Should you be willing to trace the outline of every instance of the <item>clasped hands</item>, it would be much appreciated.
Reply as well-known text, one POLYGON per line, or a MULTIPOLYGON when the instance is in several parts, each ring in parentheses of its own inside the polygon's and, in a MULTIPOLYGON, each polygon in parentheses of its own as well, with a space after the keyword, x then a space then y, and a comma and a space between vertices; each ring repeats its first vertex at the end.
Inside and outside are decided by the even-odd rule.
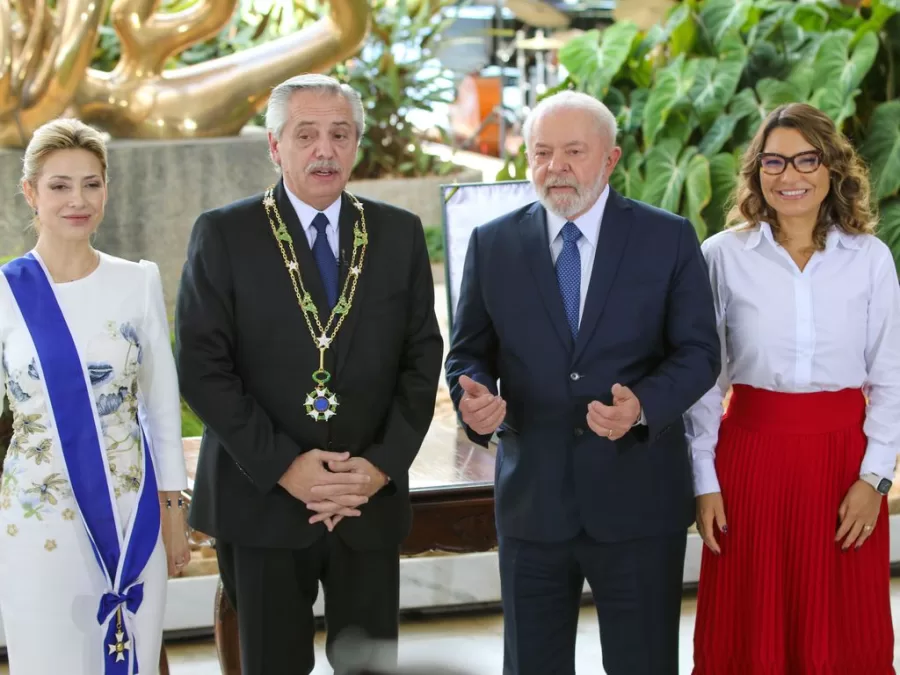
POLYGON ((331 532, 344 517, 360 516, 359 508, 364 504, 388 482, 387 476, 363 457, 351 457, 347 451, 340 453, 313 449, 298 456, 278 482, 291 495, 305 504, 307 508, 316 513, 308 520, 312 524, 322 521, 331 532))
MULTIPOLYGON (((613 441, 620 439, 628 433, 641 417, 641 404, 632 391, 627 387, 617 384, 612 387, 613 403, 610 407, 595 400, 589 404, 586 417, 589 428, 598 435, 613 441)), ((492 394, 488 388, 463 374, 458 381, 464 392, 459 405, 460 414, 464 423, 478 435, 489 435, 495 432, 506 417, 506 403, 503 398, 492 394)))

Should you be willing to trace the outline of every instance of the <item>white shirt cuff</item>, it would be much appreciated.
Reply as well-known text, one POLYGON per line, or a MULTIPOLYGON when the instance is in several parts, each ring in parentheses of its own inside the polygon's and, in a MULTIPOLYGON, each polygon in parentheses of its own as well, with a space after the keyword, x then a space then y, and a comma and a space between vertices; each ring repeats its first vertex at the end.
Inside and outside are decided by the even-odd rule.
POLYGON ((695 496, 712 493, 721 492, 721 490, 717 476, 714 458, 694 458, 693 463, 694 490, 695 496))
POLYGON ((867 474, 874 474, 879 477, 894 481, 897 453, 895 448, 870 441, 860 469, 860 475, 867 474))

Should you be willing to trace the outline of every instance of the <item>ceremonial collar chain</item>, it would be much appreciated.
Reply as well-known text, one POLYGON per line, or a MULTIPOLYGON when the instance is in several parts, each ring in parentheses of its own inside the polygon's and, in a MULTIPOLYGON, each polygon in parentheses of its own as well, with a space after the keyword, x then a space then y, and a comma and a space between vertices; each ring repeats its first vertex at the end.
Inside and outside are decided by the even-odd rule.
POLYGON ((332 376, 325 368, 325 352, 331 345, 351 309, 359 278, 362 272, 368 240, 363 206, 352 194, 346 193, 353 205, 359 212, 360 219, 353 226, 353 245, 349 269, 339 296, 324 326, 322 325, 316 304, 304 285, 292 238, 278 210, 272 185, 265 193, 263 202, 272 231, 287 269, 300 307, 302 311, 314 343, 320 354, 319 368, 311 376, 316 385, 315 389, 307 395, 304 403, 307 415, 316 421, 327 421, 335 415, 339 402, 336 394, 332 393, 326 386, 332 376))

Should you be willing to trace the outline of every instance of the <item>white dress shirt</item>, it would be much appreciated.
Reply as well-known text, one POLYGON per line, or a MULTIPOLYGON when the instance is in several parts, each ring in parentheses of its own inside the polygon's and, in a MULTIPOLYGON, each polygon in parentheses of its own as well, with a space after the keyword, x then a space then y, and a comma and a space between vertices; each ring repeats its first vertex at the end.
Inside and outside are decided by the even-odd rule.
MULTIPOLYGON (((315 242, 318 232, 312 225, 313 220, 320 211, 302 201, 285 186, 285 190, 303 228, 311 250, 315 242)), ((323 211, 329 222, 326 231, 328 242, 336 260, 339 260, 339 233, 338 228, 342 199, 341 196, 323 211)))
POLYGON ((714 461, 724 396, 732 383, 780 392, 797 393, 862 388, 868 399, 864 431, 869 443, 859 472, 893 480, 900 433, 900 290, 895 264, 888 246, 872 235, 848 235, 835 228, 828 235, 825 250, 814 254, 802 273, 784 248, 775 241, 770 225, 763 223, 759 229, 721 232, 705 241, 702 247, 709 269, 716 310, 719 336, 723 347, 722 372, 717 384, 684 415, 693 464, 694 486, 697 495, 720 491, 714 461))
MULTIPOLYGON (((601 223, 609 193, 608 184, 593 206, 584 214, 572 222, 578 227, 582 234, 577 243, 580 256, 581 268, 579 323, 583 314, 588 289, 593 267, 601 223)), ((561 234, 562 229, 568 220, 547 210, 547 227, 552 259, 554 266, 564 244, 561 234)))

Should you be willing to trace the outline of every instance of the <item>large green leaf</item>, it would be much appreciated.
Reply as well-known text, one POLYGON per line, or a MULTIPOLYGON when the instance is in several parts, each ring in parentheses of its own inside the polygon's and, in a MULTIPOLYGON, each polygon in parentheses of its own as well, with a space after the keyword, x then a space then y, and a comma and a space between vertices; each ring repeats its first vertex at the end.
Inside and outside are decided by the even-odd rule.
POLYGON ((679 105, 689 92, 697 75, 698 60, 685 61, 684 55, 680 55, 665 68, 658 73, 655 85, 651 90, 644 111, 644 116, 642 122, 643 140, 646 147, 652 146, 658 133, 667 120, 671 112, 679 105))
POLYGON ((723 113, 728 103, 735 94, 744 66, 744 60, 729 60, 718 62, 714 59, 700 59, 697 78, 690 92, 690 98, 703 126, 707 127, 719 116, 723 113))
POLYGON ((758 112, 759 106, 755 92, 751 88, 747 88, 740 91, 732 100, 729 106, 729 112, 739 120, 752 116, 758 112))
POLYGON ((712 192, 710 201, 703 214, 708 228, 707 235, 711 235, 722 230, 726 220, 728 204, 731 198, 736 183, 739 163, 731 153, 721 153, 711 158, 709 162, 709 169, 712 192))
POLYGON ((625 95, 621 90, 615 87, 610 87, 603 99, 603 103, 607 106, 612 114, 618 118, 624 111, 627 106, 625 95))
POLYGON ((900 270, 900 199, 895 199, 881 203, 879 210, 879 214, 878 235, 890 248, 897 266, 900 270))
POLYGON ((747 21, 753 4, 753 0, 706 0, 701 10, 701 17, 708 37, 714 46, 718 47, 722 39, 731 32, 737 29, 741 29, 747 21))
POLYGON ((790 16, 790 20, 801 29, 808 32, 822 32, 828 23, 829 19, 828 13, 821 7, 812 3, 801 3, 794 6, 790 16))
POLYGON ((613 188, 625 196, 634 199, 643 199, 644 179, 641 168, 643 163, 643 157, 638 151, 628 156, 624 156, 610 178, 611 183, 613 188))
POLYGON ((759 99, 759 105, 762 117, 766 116, 778 107, 785 104, 797 102, 801 100, 798 90, 793 84, 772 79, 766 78, 757 83, 756 89, 759 99))
POLYGON ((687 212, 687 216, 692 223, 699 239, 703 240, 707 235, 708 227, 702 216, 702 212, 712 199, 712 192, 709 160, 703 154, 693 154, 688 161, 686 169, 685 196, 685 204, 687 212))
POLYGON ((869 164, 872 180, 873 192, 879 200, 900 191, 900 99, 879 105, 873 112, 866 139, 861 148, 861 153, 869 164))
POLYGON ((739 120, 734 114, 725 114, 718 117, 704 136, 699 145, 699 149, 701 153, 707 156, 712 156, 719 152, 732 138, 736 124, 739 120))
POLYGON ((627 60, 633 44, 639 32, 637 25, 629 21, 621 21, 613 24, 603 31, 602 40, 599 30, 592 30, 567 42, 559 51, 559 61, 575 78, 584 90, 598 98, 603 98, 610 84, 627 60))
POLYGON ((856 105, 855 98, 861 91, 857 90, 848 95, 844 94, 839 88, 824 87, 816 91, 811 98, 810 103, 824 112, 832 119, 838 128, 842 128, 845 121, 856 113, 856 105))
POLYGON ((682 105, 673 110, 663 128, 657 136, 657 142, 667 139, 674 139, 678 140, 681 146, 686 146, 694 130, 698 127, 699 123, 698 119, 689 105, 682 105))
POLYGON ((794 67, 790 75, 786 81, 795 87, 798 96, 800 101, 806 101, 812 93, 815 85, 815 69, 812 63, 807 60, 800 60, 794 67))
POLYGON ((665 31, 669 38, 669 53, 673 58, 683 53, 687 53, 692 50, 697 39, 698 33, 697 23, 692 10, 688 3, 682 3, 674 11, 666 23, 665 31))
MULTIPOLYGON (((679 161, 681 147, 677 140, 667 139, 662 141, 647 153, 645 168, 646 181, 644 188, 643 200, 651 204, 678 214, 684 184, 686 177, 686 164, 679 161)), ((697 152, 695 148, 690 148, 684 151, 692 156, 697 152)))
POLYGON ((644 115, 644 110, 650 93, 649 89, 638 88, 631 91, 629 106, 623 109, 617 119, 618 124, 621 132, 625 134, 633 134, 642 128, 641 126, 644 115))
POLYGON ((850 54, 850 43, 854 35, 848 31, 842 30, 827 34, 822 41, 815 58, 815 82, 821 86, 839 87, 844 95, 849 95, 858 88, 874 63, 879 47, 878 36, 873 33, 866 33, 850 54))

